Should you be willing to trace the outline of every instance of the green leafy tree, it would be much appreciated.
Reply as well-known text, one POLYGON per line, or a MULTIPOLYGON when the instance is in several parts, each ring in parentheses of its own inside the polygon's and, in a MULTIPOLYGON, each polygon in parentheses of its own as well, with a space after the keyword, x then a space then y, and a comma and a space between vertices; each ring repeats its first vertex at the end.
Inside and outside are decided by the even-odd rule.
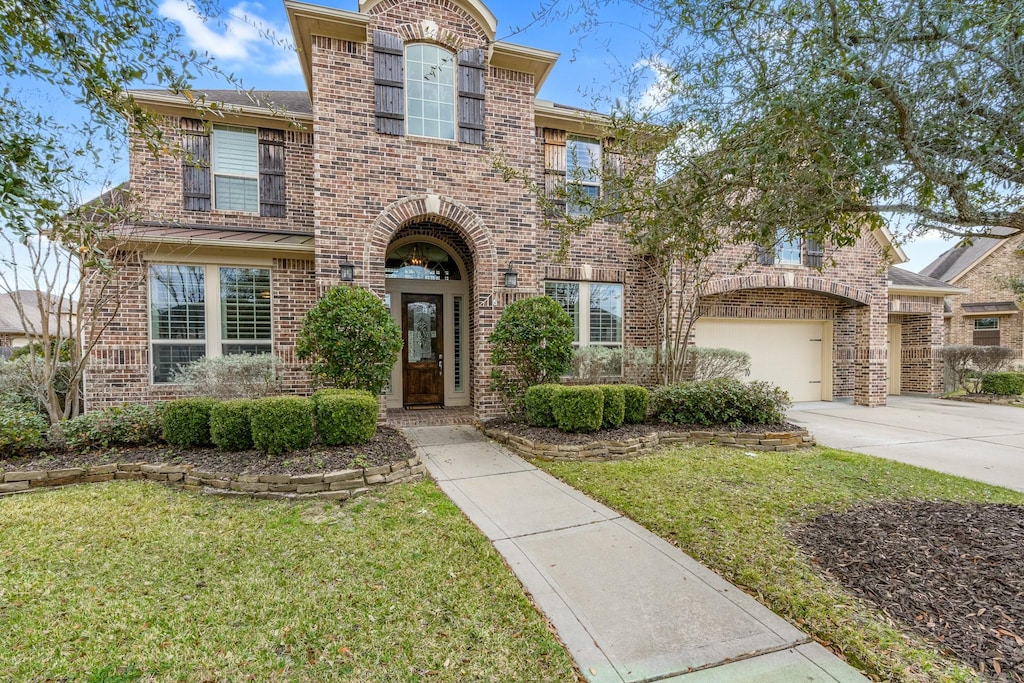
MULTIPOLYGON (((865 219, 877 227, 880 213, 904 218, 893 223, 910 233, 933 229, 959 236, 1024 230, 1024 49, 1024 4, 1019 2, 933 0, 885 2, 862 0, 760 0, 739 4, 725 0, 655 0, 645 5, 658 29, 647 49, 647 62, 658 74, 658 83, 640 107, 640 89, 650 85, 630 76, 635 98, 622 108, 625 117, 639 123, 654 121, 675 129, 694 160, 673 169, 688 186, 702 190, 690 200, 709 205, 731 197, 721 208, 739 230, 761 232, 761 242, 771 242, 778 225, 821 242, 848 243, 862 234, 865 219)), ((583 4, 589 21, 599 21, 599 5, 583 4)))
POLYGON ((350 286, 337 286, 328 291, 322 299, 307 312, 300 330, 296 347, 298 358, 310 361, 308 371, 324 383, 340 388, 366 390, 376 395, 381 393, 389 378, 393 366, 403 345, 401 331, 379 298, 368 290, 350 286))
POLYGON ((547 296, 523 299, 512 303, 504 309, 489 339, 492 345, 491 358, 491 385, 500 395, 509 414, 515 417, 522 417, 525 392, 531 386, 556 382, 570 370, 573 354, 574 330, 572 320, 558 302, 547 296))

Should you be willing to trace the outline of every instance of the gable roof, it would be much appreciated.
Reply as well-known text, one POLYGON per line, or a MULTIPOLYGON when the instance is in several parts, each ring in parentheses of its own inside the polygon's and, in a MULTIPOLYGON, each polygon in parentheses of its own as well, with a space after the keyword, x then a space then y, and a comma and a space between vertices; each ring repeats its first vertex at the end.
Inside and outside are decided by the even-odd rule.
MULTIPOLYGON (((921 270, 919 274, 947 282, 952 282, 964 274, 974 265, 1005 242, 1004 238, 980 237, 973 240, 972 244, 968 246, 958 246, 948 249, 921 270)), ((1016 231, 1009 228, 997 228, 990 230, 994 234, 1010 236, 1016 231)))
MULTIPOLYGON (((42 317, 39 310, 38 296, 49 296, 44 293, 36 292, 32 290, 18 290, 0 294, 0 334, 28 335, 37 334, 41 328, 42 317), (18 310, 19 301, 23 307, 25 318, 25 324, 18 310)), ((68 301, 63 312, 70 312, 73 307, 73 303, 68 301)), ((55 324, 55 316, 51 316, 51 324, 55 324)))

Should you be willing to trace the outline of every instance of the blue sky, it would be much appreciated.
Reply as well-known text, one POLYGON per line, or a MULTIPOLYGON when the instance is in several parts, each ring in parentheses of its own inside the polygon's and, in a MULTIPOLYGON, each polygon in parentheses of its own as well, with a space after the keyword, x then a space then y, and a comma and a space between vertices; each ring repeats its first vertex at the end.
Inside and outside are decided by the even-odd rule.
MULTIPOLYGON (((635 6, 625 2, 606 5, 597 10, 600 23, 582 30, 578 27, 583 17, 572 12, 572 5, 586 0, 492 0, 486 4, 498 20, 497 39, 562 53, 540 93, 539 97, 570 105, 603 109, 619 94, 620 75, 641 63, 640 50, 650 22, 635 6)), ((305 88, 297 56, 291 46, 291 36, 283 5, 279 0, 260 2, 226 0, 224 17, 205 23, 191 11, 187 0, 162 0, 159 6, 162 15, 179 23, 193 48, 214 57, 221 69, 240 78, 244 86, 264 90, 300 90, 305 88)), ((903 247, 912 261, 902 266, 917 271, 948 247, 949 241, 934 237, 925 237, 903 247)), ((123 160, 108 167, 104 183, 115 184, 127 178, 127 165, 123 160)), ((322 0, 319 4, 349 11, 357 11, 357 0, 322 0)), ((197 83, 200 88, 222 88, 226 85, 207 78, 197 83)), ((24 94, 29 97, 47 97, 43 92, 30 89, 24 94)))

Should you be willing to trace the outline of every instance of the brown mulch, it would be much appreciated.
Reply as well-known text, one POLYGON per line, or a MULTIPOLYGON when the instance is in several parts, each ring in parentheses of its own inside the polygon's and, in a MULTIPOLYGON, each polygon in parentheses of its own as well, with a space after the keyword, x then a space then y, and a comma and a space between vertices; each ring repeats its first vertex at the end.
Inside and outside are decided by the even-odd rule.
POLYGON ((929 638, 991 680, 1024 682, 1024 506, 1005 504, 965 504, 948 502, 900 501, 820 516, 791 534, 832 576, 892 616, 929 638))
POLYGON ((630 424, 612 429, 605 429, 590 433, 569 433, 553 428, 532 427, 527 424, 506 419, 497 419, 485 423, 486 427, 493 428, 534 441, 557 445, 581 445, 599 441, 621 441, 649 435, 655 432, 663 433, 703 431, 721 431, 755 433, 762 433, 801 430, 804 428, 790 423, 770 425, 724 425, 716 426, 657 423, 630 424))
POLYGON ((103 449, 81 453, 63 452, 42 453, 22 458, 0 459, 0 471, 55 469, 117 463, 155 463, 190 464, 201 470, 221 472, 263 474, 306 474, 361 467, 374 467, 413 457, 414 453, 404 436, 396 430, 385 427, 378 427, 376 434, 368 444, 331 447, 318 445, 279 456, 269 456, 254 450, 233 452, 227 452, 212 448, 200 449, 181 449, 165 445, 144 447, 103 449))

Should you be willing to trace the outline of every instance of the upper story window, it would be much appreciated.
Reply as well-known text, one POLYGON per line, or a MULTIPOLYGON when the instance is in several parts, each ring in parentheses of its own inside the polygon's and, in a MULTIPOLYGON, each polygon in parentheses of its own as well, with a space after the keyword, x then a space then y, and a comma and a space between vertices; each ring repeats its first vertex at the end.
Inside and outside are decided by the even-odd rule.
POLYGON ((575 186, 575 190, 570 187, 567 209, 569 214, 576 215, 587 213, 589 209, 586 203, 573 200, 573 192, 579 193, 584 200, 597 200, 600 196, 602 165, 602 149, 600 140, 585 137, 569 136, 566 141, 566 179, 568 184, 575 186))
POLYGON ((813 268, 821 268, 824 262, 824 250, 821 244, 813 240, 790 235, 784 229, 779 229, 776 233, 776 243, 771 247, 757 246, 757 263, 761 265, 801 265, 813 268))
POLYGON ((257 131, 252 129, 224 126, 214 126, 212 134, 212 160, 214 199, 214 208, 219 210, 240 211, 255 213, 259 211, 259 161, 257 131))
POLYGON ((455 56, 440 47, 428 44, 413 44, 406 47, 407 120, 408 134, 445 139, 455 139, 455 56))
POLYGON ((798 237, 789 237, 782 235, 776 246, 777 261, 779 264, 798 265, 802 264, 801 255, 802 240, 798 237))

